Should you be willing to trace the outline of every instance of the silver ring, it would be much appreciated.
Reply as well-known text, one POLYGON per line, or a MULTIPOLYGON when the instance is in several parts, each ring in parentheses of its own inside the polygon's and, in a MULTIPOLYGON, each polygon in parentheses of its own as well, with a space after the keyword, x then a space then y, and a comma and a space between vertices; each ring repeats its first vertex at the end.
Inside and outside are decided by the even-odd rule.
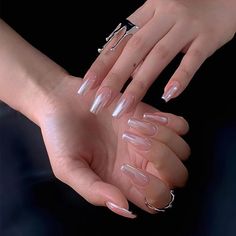
POLYGON ((112 33, 106 38, 106 42, 104 46, 102 48, 98 49, 98 52, 101 53, 110 41, 118 34, 123 31, 123 34, 119 37, 117 42, 112 46, 110 50, 113 51, 115 50, 117 46, 121 43, 123 39, 129 35, 132 35, 140 28, 128 20, 126 19, 119 23, 118 25, 112 33))
POLYGON ((174 191, 172 190, 170 191, 171 197, 171 199, 167 206, 164 206, 166 207, 160 209, 160 208, 155 207, 148 202, 146 198, 145 199, 145 204, 148 208, 157 212, 164 212, 168 209, 171 208, 175 198, 174 191))

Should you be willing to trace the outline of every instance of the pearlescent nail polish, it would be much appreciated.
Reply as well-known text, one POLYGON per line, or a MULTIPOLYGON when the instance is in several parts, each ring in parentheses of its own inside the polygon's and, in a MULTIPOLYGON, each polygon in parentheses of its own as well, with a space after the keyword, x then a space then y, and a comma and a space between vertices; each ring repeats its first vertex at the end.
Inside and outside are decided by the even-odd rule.
POLYGON ((140 136, 130 132, 124 132, 122 136, 122 139, 133 145, 137 148, 143 151, 146 151, 150 149, 152 144, 150 139, 140 136))
POLYGON ((98 95, 96 97, 90 109, 90 113, 91 112, 95 114, 96 114, 109 103, 110 100, 112 95, 111 89, 107 88, 102 88, 98 95))
POLYGON ((143 117, 145 120, 156 121, 162 124, 167 124, 168 122, 168 118, 158 114, 154 113, 145 113, 143 116, 143 117))
POLYGON ((116 212, 118 214, 128 218, 132 218, 130 219, 136 218, 136 215, 135 215, 130 211, 124 208, 119 206, 112 202, 108 201, 107 203, 106 201, 106 206, 112 211, 116 212))
POLYGON ((175 83, 174 81, 170 87, 169 87, 167 91, 166 90, 162 96, 162 99, 166 100, 164 101, 167 102, 172 99, 177 92, 179 88, 179 84, 176 80, 175 83))
POLYGON ((146 186, 149 182, 149 176, 147 175, 142 171, 128 164, 125 164, 121 166, 121 171, 130 178, 131 178, 134 183, 141 186, 146 186))
POLYGON ((153 135, 157 132, 157 128, 154 124, 140 120, 134 118, 130 118, 128 121, 128 125, 133 128, 136 129, 137 129, 143 132, 144 134, 152 136, 153 135))
POLYGON ((90 72, 89 72, 85 75, 85 79, 84 77, 83 82, 79 89, 77 93, 80 95, 84 95, 95 85, 97 81, 97 77, 94 73, 90 72))
POLYGON ((133 105, 134 101, 134 96, 132 95, 128 95, 121 97, 116 106, 112 114, 112 116, 116 118, 120 118, 124 113, 128 112, 132 105, 133 105))

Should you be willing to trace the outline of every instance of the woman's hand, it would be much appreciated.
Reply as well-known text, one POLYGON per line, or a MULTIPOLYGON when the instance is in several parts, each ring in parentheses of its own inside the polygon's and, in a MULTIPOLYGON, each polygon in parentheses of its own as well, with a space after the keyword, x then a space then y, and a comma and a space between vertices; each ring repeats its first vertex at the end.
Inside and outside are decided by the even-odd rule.
POLYGON ((135 215, 128 210, 128 200, 132 202, 147 212, 155 213, 145 205, 145 199, 155 207, 164 208, 171 200, 170 190, 184 185, 187 178, 187 171, 182 162, 187 158, 190 152, 188 144, 180 136, 188 132, 188 124, 183 118, 166 113, 162 113, 147 105, 140 103, 134 111, 130 120, 130 114, 114 120, 110 114, 111 108, 96 116, 89 112, 87 108, 91 103, 94 94, 90 93, 85 97, 81 97, 76 94, 76 89, 82 82, 77 78, 67 76, 50 94, 42 109, 37 116, 52 167, 56 177, 71 187, 89 202, 95 205, 106 206, 116 213, 133 219, 135 215))
POLYGON ((147 0, 145 4, 130 16, 129 15, 128 20, 140 28, 132 37, 128 36, 113 50, 112 48, 120 37, 121 32, 115 36, 104 49, 93 64, 85 76, 85 80, 79 91, 80 94, 85 94, 87 90, 100 86, 97 97, 105 86, 110 89, 111 95, 103 105, 108 106, 130 77, 133 78, 118 103, 113 112, 113 117, 119 117, 137 104, 144 96, 149 88, 156 78, 177 54, 181 52, 185 54, 179 66, 165 87, 163 96, 162 97, 166 102, 173 98, 178 96, 187 86, 196 72, 203 62, 219 48, 233 38, 236 31, 236 0, 230 0, 226 1, 222 0, 147 0))
MULTIPOLYGON (((128 200, 145 210, 150 212, 154 212, 144 204, 146 199, 153 207, 164 208, 172 199, 170 189, 181 186, 185 183, 187 176, 187 171, 181 161, 187 158, 189 154, 189 147, 180 136, 188 131, 188 125, 184 119, 170 114, 156 113, 156 109, 140 103, 133 112, 133 119, 129 120, 128 114, 119 120, 113 120, 110 115, 111 109, 97 116, 90 113, 87 108, 91 104, 93 96, 92 92, 85 97, 77 96, 76 90, 81 84, 81 80, 71 76, 58 65, 28 43, 4 22, 0 19, 0 59, 1 63, 0 72, 0 99, 23 114, 38 125, 41 129, 53 171, 58 178, 70 186, 88 201, 96 205, 106 206, 116 213, 131 218, 135 217, 128 209, 128 200), (152 122, 144 122, 143 113, 147 113, 144 117, 152 122)), ((102 95, 98 97, 97 101, 93 106, 93 110, 97 111, 102 108, 104 100, 111 95, 105 88, 102 95)))

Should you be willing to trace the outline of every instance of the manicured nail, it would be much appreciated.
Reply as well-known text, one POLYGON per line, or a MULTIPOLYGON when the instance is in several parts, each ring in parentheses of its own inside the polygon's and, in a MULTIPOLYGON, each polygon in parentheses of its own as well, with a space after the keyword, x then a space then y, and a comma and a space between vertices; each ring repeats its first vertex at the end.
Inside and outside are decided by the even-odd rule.
POLYGON ((124 208, 119 206, 114 203, 110 202, 106 202, 106 206, 112 211, 116 213, 125 217, 133 219, 136 218, 136 215, 135 215, 130 211, 124 208))
POLYGON ((95 114, 96 114, 103 108, 107 105, 111 98, 112 94, 111 89, 107 88, 102 88, 100 92, 96 97, 91 107, 90 112, 94 113, 95 114))
POLYGON ((142 137, 138 135, 134 134, 130 132, 124 132, 122 136, 122 138, 123 140, 128 142, 130 143, 139 149, 145 151, 149 150, 151 147, 151 140, 147 139, 149 138, 142 137))
POLYGON ((149 176, 146 175, 143 171, 139 170, 132 166, 127 164, 125 164, 121 166, 121 171, 129 177, 130 177, 135 184, 142 186, 146 186, 149 182, 149 176))
POLYGON ((138 129, 144 133, 144 134, 152 136, 153 135, 157 132, 157 127, 155 125, 148 122, 145 122, 134 118, 130 118, 128 121, 128 125, 133 128, 138 129))
POLYGON ((120 118, 124 113, 128 112, 132 105, 133 105, 134 101, 134 96, 132 95, 126 95, 125 97, 121 97, 116 106, 112 114, 112 116, 116 118, 120 118))
POLYGON ((85 76, 83 80, 83 82, 81 86, 78 91, 79 96, 80 95, 84 95, 96 84, 97 80, 97 76, 92 72, 88 72, 85 76))
POLYGON ((178 90, 180 86, 178 82, 176 81, 172 83, 172 85, 167 89, 169 90, 166 90, 162 96, 162 99, 166 100, 164 101, 167 102, 172 99, 178 90))
POLYGON ((167 124, 168 122, 168 118, 157 114, 155 113, 145 113, 143 116, 144 119, 152 121, 156 121, 162 124, 167 124))

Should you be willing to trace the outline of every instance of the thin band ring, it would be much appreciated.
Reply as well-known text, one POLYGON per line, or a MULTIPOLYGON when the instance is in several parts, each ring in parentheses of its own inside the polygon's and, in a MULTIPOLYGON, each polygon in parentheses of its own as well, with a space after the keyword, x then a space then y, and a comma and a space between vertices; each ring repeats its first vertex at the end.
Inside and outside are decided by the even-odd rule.
POLYGON ((145 204, 148 208, 157 212, 164 212, 168 209, 171 208, 175 198, 174 191, 172 190, 170 191, 171 197, 171 199, 167 206, 166 205, 163 209, 162 207, 161 209, 154 206, 148 202, 146 198, 145 199, 145 204))

